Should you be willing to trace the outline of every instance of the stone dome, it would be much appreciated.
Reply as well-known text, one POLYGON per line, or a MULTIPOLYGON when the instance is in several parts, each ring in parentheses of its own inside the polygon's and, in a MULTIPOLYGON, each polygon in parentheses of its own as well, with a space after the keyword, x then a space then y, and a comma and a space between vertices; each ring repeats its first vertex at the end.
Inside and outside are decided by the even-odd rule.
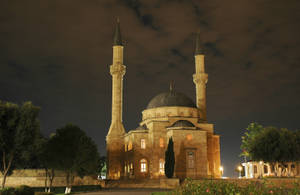
POLYGON ((195 127, 194 124, 189 121, 185 120, 179 120, 177 121, 170 126, 172 127, 195 127))
POLYGON ((173 91, 172 89, 172 91, 161 93, 152 98, 147 107, 147 109, 155 108, 160 107, 169 107, 173 106, 188 107, 196 108, 196 106, 192 100, 184 94, 179 92, 173 91))

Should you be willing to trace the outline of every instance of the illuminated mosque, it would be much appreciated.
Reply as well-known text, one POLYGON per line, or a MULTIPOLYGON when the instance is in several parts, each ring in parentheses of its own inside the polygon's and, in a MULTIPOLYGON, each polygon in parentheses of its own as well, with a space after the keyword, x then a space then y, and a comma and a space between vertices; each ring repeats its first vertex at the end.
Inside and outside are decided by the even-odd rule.
POLYGON ((169 139, 171 136, 174 143, 175 162, 174 177, 182 179, 187 178, 221 177, 220 162, 220 148, 219 135, 214 134, 214 125, 207 122, 206 111, 206 84, 208 80, 208 76, 205 72, 204 57, 200 47, 200 36, 198 32, 196 39, 195 60, 195 74, 193 74, 193 81, 195 85, 196 93, 196 103, 186 95, 174 90, 171 86, 169 91, 164 92, 154 96, 142 112, 142 121, 138 124, 136 129, 125 131, 122 121, 123 87, 123 78, 126 72, 126 67, 123 63, 123 47, 120 28, 120 24, 118 21, 115 31, 113 41, 113 61, 110 67, 110 73, 112 77, 112 115, 110 128, 106 137, 107 153, 107 179, 142 179, 146 178, 153 179, 164 177, 165 153, 169 139))

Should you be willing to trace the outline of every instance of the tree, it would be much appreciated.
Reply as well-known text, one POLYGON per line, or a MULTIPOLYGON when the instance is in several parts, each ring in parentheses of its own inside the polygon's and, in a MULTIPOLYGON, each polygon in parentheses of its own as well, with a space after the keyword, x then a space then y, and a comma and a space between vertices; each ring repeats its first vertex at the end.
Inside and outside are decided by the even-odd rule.
POLYGON ((57 158, 55 158, 56 153, 55 153, 54 149, 50 147, 49 141, 50 140, 44 137, 40 137, 40 138, 38 141, 36 152, 35 154, 36 154, 39 164, 39 168, 43 168, 45 171, 45 192, 51 192, 51 189, 52 185, 55 175, 55 167, 57 163, 57 158), (48 179, 49 181, 49 186, 48 183, 48 179))
POLYGON ((168 146, 166 151, 165 154, 165 174, 168 178, 172 178, 174 173, 175 159, 173 146, 173 142, 172 138, 173 137, 169 138, 168 146))
POLYGON ((40 108, 35 106, 30 102, 25 102, 21 107, 13 103, 0 101, 0 170, 3 176, 2 185, 3 189, 5 185, 6 177, 14 170, 17 165, 23 162, 28 161, 30 152, 34 146, 34 144, 39 134, 39 122, 37 118, 39 113, 40 108))
POLYGON ((296 162, 300 162, 300 130, 296 130, 298 131, 295 131, 295 141, 296 147, 295 154, 296 158, 295 160, 296 162))
POLYGON ((281 167, 287 167, 284 165, 288 162, 296 161, 300 157, 296 155, 298 154, 297 148, 296 135, 295 137, 296 132, 293 132, 283 128, 279 129, 274 127, 266 127, 259 133, 255 137, 252 141, 249 148, 249 153, 254 161, 263 161, 269 163, 276 168, 275 173, 278 173, 277 167, 273 165, 277 163, 283 166, 281 167))
POLYGON ((56 155, 52 157, 57 159, 54 166, 56 169, 64 171, 66 174, 66 194, 70 193, 72 185, 75 175, 82 177, 86 175, 97 174, 97 170, 100 157, 99 156, 96 145, 89 136, 88 138, 85 133, 78 127, 72 124, 68 124, 62 128, 56 130, 56 134, 49 140, 49 146, 56 155))
POLYGON ((102 176, 106 176, 106 170, 107 172, 106 165, 106 156, 101 156, 99 160, 97 174, 98 172, 98 177, 100 176, 102 179, 102 176))
POLYGON ((242 140, 241 149, 242 151, 241 156, 244 156, 246 160, 247 157, 251 159, 251 153, 250 155, 249 151, 253 144, 256 138, 256 136, 260 134, 263 130, 263 126, 262 126, 257 123, 250 123, 246 129, 244 136, 242 136, 242 140))

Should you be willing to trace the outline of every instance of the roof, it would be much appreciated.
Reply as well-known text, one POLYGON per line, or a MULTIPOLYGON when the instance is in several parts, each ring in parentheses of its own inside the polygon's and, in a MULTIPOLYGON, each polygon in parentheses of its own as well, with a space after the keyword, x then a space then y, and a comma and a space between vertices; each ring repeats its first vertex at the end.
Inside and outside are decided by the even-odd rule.
POLYGON ((195 127, 194 124, 189 121, 185 120, 179 120, 177 121, 170 126, 172 127, 195 127))
POLYGON ((136 130, 148 130, 147 126, 144 124, 144 125, 137 127, 136 130))
POLYGON ((113 41, 113 46, 120 45, 122 45, 122 38, 121 36, 120 23, 118 18, 114 34, 113 41))
POLYGON ((200 31, 199 29, 196 35, 196 44, 195 51, 195 55, 203 54, 203 52, 201 48, 200 37, 200 31))
POLYGON ((147 109, 155 108, 160 107, 176 106, 185 107, 189 107, 196 108, 196 106, 194 102, 188 97, 184 94, 179 92, 173 91, 175 90, 171 90, 168 92, 161 93, 152 98, 148 104, 147 109))

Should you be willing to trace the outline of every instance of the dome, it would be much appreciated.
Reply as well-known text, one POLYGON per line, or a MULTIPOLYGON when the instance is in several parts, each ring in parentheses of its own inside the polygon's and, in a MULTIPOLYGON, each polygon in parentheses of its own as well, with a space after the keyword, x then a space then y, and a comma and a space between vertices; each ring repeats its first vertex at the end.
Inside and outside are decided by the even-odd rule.
POLYGON ((196 106, 192 100, 184 94, 179 92, 173 91, 166 92, 159 94, 153 98, 152 98, 147 107, 147 109, 155 108, 160 107, 176 106, 187 107, 191 107, 196 108, 196 106))
POLYGON ((145 124, 142 126, 140 126, 135 129, 137 130, 148 130, 147 126, 145 124))
POLYGON ((179 120, 174 123, 173 124, 171 127, 195 127, 194 124, 193 125, 190 121, 184 120, 179 120))

